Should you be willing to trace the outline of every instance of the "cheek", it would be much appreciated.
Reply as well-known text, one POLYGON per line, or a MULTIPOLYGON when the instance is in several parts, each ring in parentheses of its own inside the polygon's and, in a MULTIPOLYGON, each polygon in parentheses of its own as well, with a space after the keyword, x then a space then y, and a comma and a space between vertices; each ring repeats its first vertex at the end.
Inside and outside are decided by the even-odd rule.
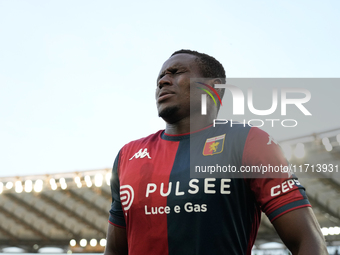
POLYGON ((155 95, 155 99, 157 99, 157 95, 159 94, 159 90, 160 90, 158 86, 157 86, 155 90, 155 94, 153 95, 155 95))
MULTIPOLYGON (((183 79, 179 79, 177 85, 178 83, 180 88, 181 94, 185 96, 185 98, 189 99, 190 97, 191 87, 190 83, 190 79, 185 77, 181 78, 183 79)), ((194 86, 193 84, 192 86, 194 86)))

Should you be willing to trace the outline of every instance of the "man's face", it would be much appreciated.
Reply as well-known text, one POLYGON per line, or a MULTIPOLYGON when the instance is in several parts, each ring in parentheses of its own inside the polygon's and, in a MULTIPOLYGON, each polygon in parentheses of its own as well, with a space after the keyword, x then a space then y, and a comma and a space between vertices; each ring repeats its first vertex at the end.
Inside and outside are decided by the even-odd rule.
POLYGON ((188 54, 177 54, 168 59, 163 65, 160 71, 157 81, 156 98, 156 102, 159 116, 169 123, 173 123, 183 118, 190 116, 190 78, 200 77, 200 72, 197 63, 195 62, 196 56, 188 54))

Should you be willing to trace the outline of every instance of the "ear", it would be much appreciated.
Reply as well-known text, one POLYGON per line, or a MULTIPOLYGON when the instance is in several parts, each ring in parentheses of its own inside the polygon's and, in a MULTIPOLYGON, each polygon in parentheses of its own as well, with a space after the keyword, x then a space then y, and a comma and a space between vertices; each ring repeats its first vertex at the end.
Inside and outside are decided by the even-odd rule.
POLYGON ((213 85, 218 84, 223 84, 223 82, 221 78, 213 78, 215 79, 211 79, 211 86, 213 86, 214 87, 221 98, 222 100, 224 93, 225 89, 223 88, 215 88, 215 86, 213 85))
POLYGON ((214 78, 213 80, 212 78, 212 83, 215 84, 222 84, 222 80, 219 78, 214 78))
MULTIPOLYGON (((220 78, 214 78, 212 79, 205 80, 207 81, 205 82, 215 88, 214 84, 222 84, 222 79, 220 78)), ((217 88, 216 90, 218 90, 217 88)))

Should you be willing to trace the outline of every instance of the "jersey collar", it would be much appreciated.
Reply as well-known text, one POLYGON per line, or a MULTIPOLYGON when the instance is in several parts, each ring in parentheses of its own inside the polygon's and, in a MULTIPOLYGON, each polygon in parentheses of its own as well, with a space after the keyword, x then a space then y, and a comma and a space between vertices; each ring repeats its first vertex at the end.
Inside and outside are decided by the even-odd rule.
POLYGON ((198 130, 191 132, 182 134, 178 134, 174 135, 165 133, 165 130, 162 131, 161 136, 162 139, 170 141, 179 141, 183 140, 188 139, 193 136, 197 133, 199 133, 203 132, 213 126, 212 125, 212 124, 208 126, 198 130))

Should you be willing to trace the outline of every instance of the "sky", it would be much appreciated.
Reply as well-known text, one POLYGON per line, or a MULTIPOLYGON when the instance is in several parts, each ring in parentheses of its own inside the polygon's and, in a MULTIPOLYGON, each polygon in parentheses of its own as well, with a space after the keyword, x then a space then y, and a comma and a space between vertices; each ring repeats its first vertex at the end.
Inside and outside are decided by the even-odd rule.
MULTIPOLYGON (((155 103, 156 78, 163 63, 175 51, 181 49, 192 49, 212 55, 224 65, 228 78, 340 78, 340 37, 339 33, 340 1, 271 1, 267 0, 251 1, 232 1, 228 0, 196 1, 87 1, 0 0, 0 176, 15 176, 58 173, 107 168, 111 168, 115 157, 121 147, 130 141, 150 134, 165 127, 163 121, 158 118, 155 103)), ((311 102, 310 108, 324 118, 305 126, 301 131, 275 134, 278 140, 339 127, 338 108, 339 87, 335 86, 315 86, 311 88, 318 99, 311 102)))

